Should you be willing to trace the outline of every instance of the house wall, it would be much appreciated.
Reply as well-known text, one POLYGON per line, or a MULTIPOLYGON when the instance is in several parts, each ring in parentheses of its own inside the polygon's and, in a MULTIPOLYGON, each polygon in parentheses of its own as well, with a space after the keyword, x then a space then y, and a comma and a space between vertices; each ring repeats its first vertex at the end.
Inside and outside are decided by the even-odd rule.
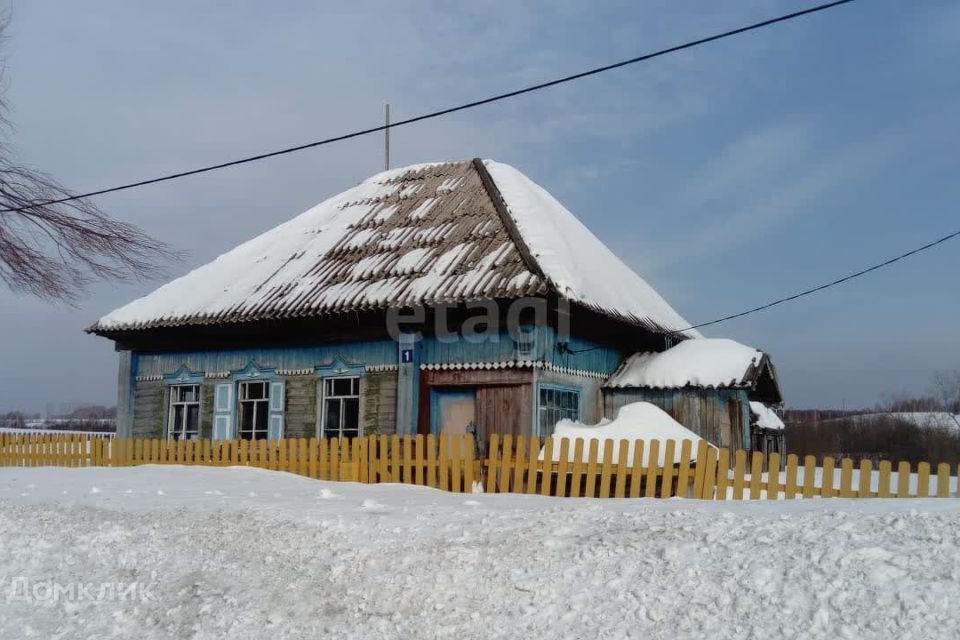
POLYGON ((603 394, 604 415, 612 420, 622 406, 635 402, 649 402, 661 408, 676 420, 699 436, 718 446, 747 449, 751 448, 748 400, 746 391, 737 389, 604 389, 603 394))
POLYGON ((426 336, 415 343, 415 383, 398 386, 398 370, 411 365, 399 362, 398 344, 390 338, 332 342, 324 344, 195 350, 125 351, 121 360, 120 377, 128 382, 126 391, 121 384, 120 395, 128 394, 129 416, 119 418, 119 434, 131 433, 137 437, 163 437, 167 408, 164 379, 170 380, 175 372, 186 372, 202 380, 201 434, 212 435, 214 392, 216 385, 232 380, 248 366, 270 371, 272 380, 285 382, 283 432, 289 437, 311 437, 317 434, 318 408, 318 374, 315 369, 342 362, 354 372, 361 372, 361 422, 365 434, 391 434, 397 431, 399 393, 408 394, 414 407, 413 424, 424 430, 424 420, 416 415, 429 401, 419 375, 440 368, 465 371, 477 370, 477 365, 491 365, 494 377, 509 378, 522 370, 527 387, 480 393, 483 419, 494 429, 529 434, 535 432, 538 397, 534 379, 581 391, 581 419, 592 424, 603 416, 600 381, 615 370, 625 355, 618 350, 584 336, 562 337, 552 326, 524 326, 529 339, 518 345, 505 329, 491 338, 478 341, 446 336, 426 336))
POLYGON ((135 438, 159 438, 163 436, 163 427, 166 413, 165 409, 166 389, 162 381, 136 381, 134 388, 134 406, 131 436, 135 438))
MULTIPOLYGON (((604 416, 601 389, 604 379, 597 377, 589 377, 552 370, 538 370, 536 378, 537 390, 542 385, 550 385, 577 390, 580 394, 580 421, 586 424, 596 424, 604 416)), ((536 423, 538 417, 534 416, 536 423)), ((538 397, 534 397, 535 403, 538 397)))
POLYGON ((398 377, 397 372, 374 372, 368 374, 363 378, 361 388, 362 399, 361 408, 361 423, 364 435, 393 435, 396 431, 398 377))
POLYGON ((318 381, 315 376, 297 376, 295 377, 281 377, 285 382, 285 436, 292 438, 308 438, 316 436, 317 416, 317 387, 318 381))

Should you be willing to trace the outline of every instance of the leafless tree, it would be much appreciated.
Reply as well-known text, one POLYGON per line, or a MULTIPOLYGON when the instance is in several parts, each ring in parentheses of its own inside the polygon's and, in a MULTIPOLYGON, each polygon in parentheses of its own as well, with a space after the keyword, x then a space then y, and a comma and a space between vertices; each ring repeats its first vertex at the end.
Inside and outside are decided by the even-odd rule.
POLYGON ((940 405, 944 410, 956 413, 960 413, 960 370, 955 370, 951 371, 936 371, 932 377, 932 385, 935 396, 940 405))
MULTIPOLYGON (((49 202, 72 196, 71 192, 43 173, 19 164, 12 158, 9 147, 0 142, 0 278, 12 289, 54 300, 75 300, 94 279, 141 279, 157 276, 159 266, 174 257, 168 246, 148 236, 136 227, 108 216, 89 200, 77 200, 56 204, 49 202)), ((6 105, 0 95, 0 134, 9 131, 6 105)), ((7 19, 0 19, 0 39, 7 23, 7 19)))

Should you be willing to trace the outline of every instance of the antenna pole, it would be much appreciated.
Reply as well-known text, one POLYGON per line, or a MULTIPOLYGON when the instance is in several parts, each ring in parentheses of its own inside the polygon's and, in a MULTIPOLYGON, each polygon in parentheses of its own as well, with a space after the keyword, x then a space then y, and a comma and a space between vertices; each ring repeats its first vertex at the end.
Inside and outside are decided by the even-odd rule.
POLYGON ((386 128, 384 129, 385 137, 384 169, 389 171, 390 165, 390 133, 389 129, 390 123, 390 103, 385 103, 385 124, 386 128))

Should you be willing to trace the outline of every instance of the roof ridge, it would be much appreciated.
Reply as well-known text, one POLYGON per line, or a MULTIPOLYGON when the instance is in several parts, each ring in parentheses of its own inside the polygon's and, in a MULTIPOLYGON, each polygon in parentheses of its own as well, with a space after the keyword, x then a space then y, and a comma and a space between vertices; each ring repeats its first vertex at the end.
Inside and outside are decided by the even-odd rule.
POLYGON ((528 270, 537 276, 555 292, 559 293, 553 281, 547 276, 534 256, 509 212, 506 202, 494 180, 481 158, 473 158, 472 163, 481 180, 482 184, 510 238, 516 247, 528 270))

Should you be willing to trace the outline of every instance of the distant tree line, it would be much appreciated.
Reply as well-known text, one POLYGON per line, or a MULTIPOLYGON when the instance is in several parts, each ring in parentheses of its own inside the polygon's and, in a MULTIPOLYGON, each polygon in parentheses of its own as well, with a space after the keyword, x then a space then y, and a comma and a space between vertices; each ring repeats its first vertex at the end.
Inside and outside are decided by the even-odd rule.
POLYGON ((960 371, 936 373, 933 377, 929 393, 919 396, 896 395, 871 409, 855 411, 813 410, 788 410, 784 412, 787 451, 801 456, 812 455, 820 459, 826 456, 841 456, 862 459, 917 462, 924 461, 936 464, 943 462, 954 464, 960 463, 960 426, 949 419, 925 421, 897 414, 910 413, 947 414, 960 415, 960 371))
POLYGON ((0 415, 0 428, 13 429, 39 429, 55 431, 73 431, 114 432, 116 428, 116 408, 99 405, 85 405, 59 416, 49 416, 44 418, 37 414, 30 414, 20 411, 12 411, 0 415))

